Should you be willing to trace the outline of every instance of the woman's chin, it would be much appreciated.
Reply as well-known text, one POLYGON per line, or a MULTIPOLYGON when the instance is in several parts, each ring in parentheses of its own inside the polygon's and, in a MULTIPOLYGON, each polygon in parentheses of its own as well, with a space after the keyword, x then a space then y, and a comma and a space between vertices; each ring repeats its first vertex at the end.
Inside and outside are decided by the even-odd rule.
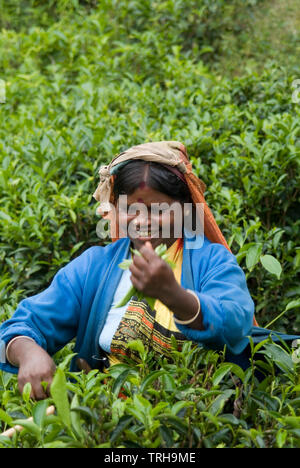
POLYGON ((162 243, 162 239, 158 238, 144 237, 139 237, 137 238, 131 238, 131 240, 136 249, 138 249, 142 247, 147 241, 150 242, 154 250, 158 245, 160 245, 162 243))

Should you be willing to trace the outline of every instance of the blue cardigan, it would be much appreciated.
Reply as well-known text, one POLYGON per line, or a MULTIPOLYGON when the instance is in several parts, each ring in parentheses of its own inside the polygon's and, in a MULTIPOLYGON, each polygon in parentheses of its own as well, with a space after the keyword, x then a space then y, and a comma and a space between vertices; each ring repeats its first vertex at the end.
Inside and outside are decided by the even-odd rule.
MULTIPOLYGON (((123 271, 117 266, 129 254, 130 240, 127 236, 103 247, 99 246, 91 247, 57 272, 48 288, 41 293, 22 300, 11 318, 3 323, 0 328, 0 370, 17 373, 18 369, 7 362, 5 356, 5 347, 9 340, 18 335, 25 335, 32 338, 52 356, 76 336, 75 352, 93 367, 97 367, 95 359, 99 356, 99 337, 112 302, 115 291, 123 271)), ((189 340, 193 340, 206 347, 214 349, 222 349, 225 344, 231 354, 237 355, 243 351, 249 342, 247 336, 252 334, 254 304, 248 290, 244 273, 233 254, 220 244, 212 243, 204 236, 204 243, 200 249, 188 249, 186 236, 184 240, 181 286, 194 290, 199 297, 205 330, 201 331, 193 329, 188 326, 178 325, 179 329, 189 340)), ((74 358, 70 370, 77 370, 74 358)))

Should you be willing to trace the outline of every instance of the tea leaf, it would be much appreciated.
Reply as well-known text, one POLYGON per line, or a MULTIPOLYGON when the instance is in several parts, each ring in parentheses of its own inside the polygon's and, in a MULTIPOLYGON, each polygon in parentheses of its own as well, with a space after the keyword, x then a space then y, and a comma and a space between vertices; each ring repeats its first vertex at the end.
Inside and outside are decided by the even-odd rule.
POLYGON ((57 368, 56 372, 53 379, 50 389, 50 392, 57 410, 58 415, 67 427, 71 428, 71 420, 70 407, 67 394, 67 384, 65 374, 61 368, 57 368))
POLYGON ((157 370, 159 371, 154 371, 149 373, 141 383, 141 384, 140 390, 142 394, 156 379, 165 374, 165 371, 163 370, 157 370))
POLYGON ((46 411, 49 404, 50 403, 46 400, 41 400, 43 401, 39 401, 35 406, 33 410, 33 420, 38 427, 43 428, 44 423, 46 415, 46 411))
POLYGON ((223 377, 229 373, 232 368, 232 365, 230 364, 223 364, 217 369, 212 377, 212 382, 213 386, 215 386, 219 384, 223 378, 223 377))
POLYGON ((260 260, 264 268, 272 274, 274 274, 279 279, 281 275, 282 271, 282 268, 278 260, 272 256, 270 255, 265 255, 261 257, 260 260))
POLYGON ((41 433, 40 429, 36 423, 27 419, 17 419, 15 420, 14 421, 14 425, 20 425, 39 440, 40 440, 41 434, 41 433))

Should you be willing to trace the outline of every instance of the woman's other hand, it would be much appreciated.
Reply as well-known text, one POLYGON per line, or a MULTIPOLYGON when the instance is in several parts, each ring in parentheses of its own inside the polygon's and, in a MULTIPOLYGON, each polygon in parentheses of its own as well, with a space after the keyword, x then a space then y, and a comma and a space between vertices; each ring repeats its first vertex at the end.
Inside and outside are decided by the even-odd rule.
POLYGON ((22 394, 24 386, 28 381, 31 385, 32 389, 30 397, 34 399, 39 400, 47 398, 50 394, 50 386, 52 382, 56 367, 54 362, 46 351, 36 343, 25 338, 21 337, 12 343, 9 350, 9 359, 11 363, 19 367, 18 378, 18 384, 19 390, 22 394), (48 382, 47 388, 43 388, 42 382, 48 382))

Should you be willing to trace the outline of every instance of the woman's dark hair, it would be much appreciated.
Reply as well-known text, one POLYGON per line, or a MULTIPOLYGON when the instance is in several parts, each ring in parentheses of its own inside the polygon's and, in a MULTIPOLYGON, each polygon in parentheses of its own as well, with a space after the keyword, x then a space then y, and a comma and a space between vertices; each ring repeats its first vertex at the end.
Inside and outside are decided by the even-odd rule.
POLYGON ((130 162, 122 167, 117 171, 114 183, 114 196, 116 200, 122 194, 130 195, 138 188, 143 181, 149 187, 167 195, 178 201, 185 202, 192 202, 188 186, 176 175, 160 164, 155 162, 136 159, 130 162))

